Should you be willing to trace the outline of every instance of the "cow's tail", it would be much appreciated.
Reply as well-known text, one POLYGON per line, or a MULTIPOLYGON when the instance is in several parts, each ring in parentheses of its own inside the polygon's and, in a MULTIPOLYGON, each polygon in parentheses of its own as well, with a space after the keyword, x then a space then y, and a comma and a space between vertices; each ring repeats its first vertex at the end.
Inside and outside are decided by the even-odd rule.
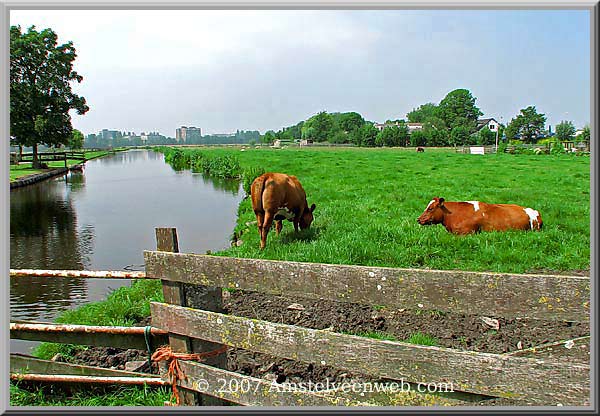
POLYGON ((262 197, 267 179, 267 175, 261 175, 252 183, 251 190, 252 205, 255 212, 264 212, 262 201, 262 197))

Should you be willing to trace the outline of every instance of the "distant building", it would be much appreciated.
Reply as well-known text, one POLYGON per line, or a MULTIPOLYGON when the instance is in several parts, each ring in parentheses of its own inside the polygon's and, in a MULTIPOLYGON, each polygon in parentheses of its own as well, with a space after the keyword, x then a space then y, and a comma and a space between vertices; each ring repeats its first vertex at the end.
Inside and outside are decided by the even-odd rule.
POLYGON ((480 131, 483 127, 487 127, 490 130, 495 133, 497 132, 499 127, 499 123, 493 118, 486 118, 484 119, 478 119, 476 127, 476 131, 480 131))
POLYGON ((113 130, 103 129, 99 132, 98 136, 102 139, 107 140, 111 140, 122 136, 120 131, 113 130))
POLYGON ((163 142, 167 138, 166 137, 157 132, 152 132, 146 133, 142 132, 141 134, 140 132, 140 138, 142 142, 142 144, 154 144, 163 142))
POLYGON ((220 133, 218 134, 211 134, 211 136, 218 137, 232 137, 236 136, 236 133, 220 133))
MULTIPOLYGON (((374 123, 374 127, 381 131, 387 127, 399 126, 403 123, 401 123, 397 121, 396 122, 388 123, 374 123)), ((408 128, 409 129, 409 133, 411 133, 416 130, 422 130, 424 124, 420 123, 404 123, 408 128)))
POLYGON ((176 129, 176 140, 180 143, 184 143, 198 141, 201 139, 201 128, 197 127, 191 127, 183 126, 176 129))

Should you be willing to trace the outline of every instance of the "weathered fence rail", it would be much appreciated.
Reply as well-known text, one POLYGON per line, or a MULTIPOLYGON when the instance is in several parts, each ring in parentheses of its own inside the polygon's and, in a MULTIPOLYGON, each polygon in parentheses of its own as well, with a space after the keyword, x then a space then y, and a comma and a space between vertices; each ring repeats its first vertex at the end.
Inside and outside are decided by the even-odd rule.
POLYGON ((145 251, 146 277, 155 278, 160 275, 163 279, 184 283, 259 291, 274 294, 283 294, 348 302, 404 308, 434 309, 469 314, 485 313, 499 316, 574 321, 589 321, 590 277, 489 273, 389 268, 276 261, 145 251))

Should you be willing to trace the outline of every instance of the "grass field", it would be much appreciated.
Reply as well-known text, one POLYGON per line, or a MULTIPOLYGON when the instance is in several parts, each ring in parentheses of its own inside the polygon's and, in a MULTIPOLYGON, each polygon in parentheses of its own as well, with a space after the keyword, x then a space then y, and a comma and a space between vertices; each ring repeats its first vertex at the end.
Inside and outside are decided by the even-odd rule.
POLYGON ((590 161, 588 157, 538 155, 480 155, 458 154, 451 151, 428 151, 420 154, 406 149, 246 149, 243 153, 238 149, 204 149, 200 152, 211 152, 215 155, 236 154, 243 169, 254 167, 296 175, 306 189, 309 204, 316 203, 315 220, 310 230, 295 235, 292 223, 285 221, 282 234, 278 237, 271 230, 265 251, 258 250, 259 238, 256 225, 245 226, 255 219, 249 198, 240 203, 237 231, 244 243, 239 247, 233 247, 216 254, 228 256, 360 265, 504 272, 566 272, 574 270, 590 270, 590 161), (539 210, 544 222, 543 232, 510 231, 461 236, 449 234, 441 225, 424 227, 415 221, 433 196, 443 197, 449 201, 477 200, 492 203, 514 203, 539 210))

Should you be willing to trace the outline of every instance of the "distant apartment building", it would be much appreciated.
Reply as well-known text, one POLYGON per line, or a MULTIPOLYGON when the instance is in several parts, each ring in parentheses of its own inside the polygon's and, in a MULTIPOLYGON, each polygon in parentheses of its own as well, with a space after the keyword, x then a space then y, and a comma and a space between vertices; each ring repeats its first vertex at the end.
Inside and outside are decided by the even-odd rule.
POLYGON ((107 140, 111 140, 121 136, 121 132, 116 130, 113 130, 103 129, 99 132, 98 136, 102 139, 107 140))
POLYGON ((201 128, 197 127, 189 127, 183 126, 176 129, 176 141, 179 143, 184 143, 198 141, 201 139, 201 128))
POLYGON ((141 134, 140 132, 140 138, 142 142, 142 144, 146 145, 146 144, 150 143, 150 144, 159 142, 164 140, 165 138, 166 137, 157 132, 152 132, 146 133, 142 132, 141 134))

